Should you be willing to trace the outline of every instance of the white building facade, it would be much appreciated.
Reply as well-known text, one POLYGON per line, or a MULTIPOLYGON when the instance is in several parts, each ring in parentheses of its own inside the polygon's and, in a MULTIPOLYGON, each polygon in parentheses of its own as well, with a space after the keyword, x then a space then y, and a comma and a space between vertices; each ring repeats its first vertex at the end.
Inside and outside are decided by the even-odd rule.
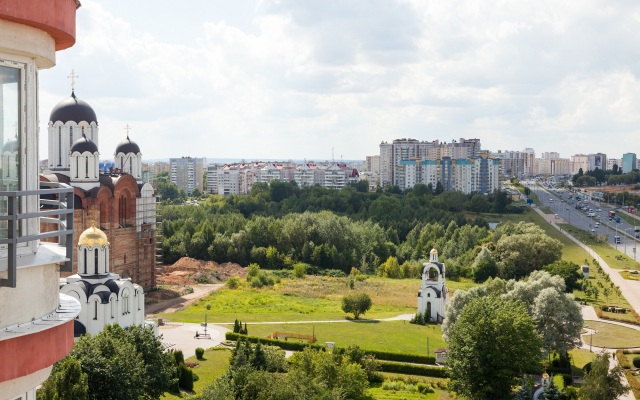
POLYGON ((430 253, 430 258, 429 262, 423 264, 421 287, 418 293, 418 313, 428 317, 429 321, 440 323, 444 320, 445 310, 448 302, 449 292, 446 286, 446 268, 444 263, 438 262, 438 253, 436 249, 432 249, 430 253))

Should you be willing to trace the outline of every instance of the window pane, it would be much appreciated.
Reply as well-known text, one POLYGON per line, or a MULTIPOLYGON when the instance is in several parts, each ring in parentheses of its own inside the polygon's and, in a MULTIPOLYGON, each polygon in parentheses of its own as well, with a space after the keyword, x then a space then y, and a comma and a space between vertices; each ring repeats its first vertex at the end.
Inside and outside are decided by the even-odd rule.
MULTIPOLYGON (((19 69, 4 66, 0 66, 0 142, 2 145, 2 155, 0 159, 0 191, 16 191, 20 189, 19 181, 20 139, 19 135, 20 131, 19 94, 20 73, 19 69)), ((7 198, 3 196, 0 200, 0 213, 7 214, 7 198)), ((2 221, 0 225, 0 237, 7 238, 6 221, 2 221)))

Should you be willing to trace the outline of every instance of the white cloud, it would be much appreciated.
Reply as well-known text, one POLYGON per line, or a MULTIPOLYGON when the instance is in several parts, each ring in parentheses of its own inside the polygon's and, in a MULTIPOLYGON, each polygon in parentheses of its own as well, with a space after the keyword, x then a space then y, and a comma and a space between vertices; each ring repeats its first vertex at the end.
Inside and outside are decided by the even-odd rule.
MULTIPOLYGON (((78 41, 74 48, 58 53, 58 67, 41 73, 41 128, 44 133, 50 109, 69 93, 67 76, 73 67, 80 74, 76 94, 91 104, 97 112, 101 130, 101 153, 108 156, 124 136, 124 124, 133 126, 132 135, 148 159, 186 155, 215 157, 329 159, 332 147, 349 160, 377 153, 379 141, 409 136, 428 140, 479 136, 485 148, 493 150, 534 147, 537 152, 558 151, 565 157, 575 152, 605 151, 616 157, 632 148, 640 128, 637 109, 640 104, 640 50, 636 43, 640 6, 633 1, 531 2, 461 0, 456 2, 361 0, 342 1, 244 0, 235 2, 194 0, 187 6, 164 0, 134 2, 115 0, 106 3, 86 0, 78 11, 78 41)), ((46 135, 41 133, 41 157, 46 157, 46 135)))

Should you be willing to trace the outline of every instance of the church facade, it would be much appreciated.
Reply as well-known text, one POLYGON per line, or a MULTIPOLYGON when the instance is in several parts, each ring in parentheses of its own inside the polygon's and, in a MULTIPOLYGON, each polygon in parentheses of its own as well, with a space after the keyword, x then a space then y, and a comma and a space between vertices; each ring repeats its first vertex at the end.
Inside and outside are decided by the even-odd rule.
POLYGON ((445 264, 438 262, 438 253, 436 249, 432 249, 430 253, 430 258, 429 262, 423 264, 421 283, 421 288, 418 293, 418 313, 428 317, 428 321, 442 323, 449 295, 445 277, 446 269, 445 264))
POLYGON ((74 337, 86 334, 96 335, 108 324, 116 323, 123 327, 128 327, 136 324, 140 325, 144 323, 144 292, 143 288, 127 279, 123 279, 117 274, 109 271, 110 245, 106 234, 92 223, 90 227, 80 234, 77 249, 78 258, 77 273, 60 280, 60 292, 79 300, 81 307, 80 313, 74 322, 74 337))
MULTIPOLYGON (((40 177, 40 181, 59 182, 71 185, 74 189, 74 241, 78 241, 80 233, 91 227, 92 215, 95 211, 95 224, 111 238, 111 250, 108 254, 111 270, 124 278, 130 278, 147 290, 156 286, 156 206, 155 191, 151 185, 142 181, 142 156, 139 146, 127 136, 115 149, 114 160, 116 168, 106 171, 99 170, 99 138, 100 132, 96 113, 88 103, 78 98, 73 89, 71 96, 58 103, 51 112, 48 127, 48 169, 40 177)), ((78 251, 73 252, 73 273, 78 273, 78 251)))

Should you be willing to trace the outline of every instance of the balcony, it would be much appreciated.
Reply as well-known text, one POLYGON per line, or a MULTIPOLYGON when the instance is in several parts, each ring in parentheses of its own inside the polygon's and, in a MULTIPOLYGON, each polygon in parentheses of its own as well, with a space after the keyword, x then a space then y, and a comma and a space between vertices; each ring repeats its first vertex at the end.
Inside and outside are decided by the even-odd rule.
MULTIPOLYGON (((64 263, 60 271, 72 272, 73 232, 73 187, 64 184, 52 182, 40 182, 40 190, 12 191, 0 191, 0 198, 6 202, 6 214, 0 215, 0 247, 7 249, 7 258, 0 260, 0 273, 6 272, 7 278, 0 278, 0 287, 16 288, 16 279, 18 264, 18 248, 20 244, 57 237, 58 241, 49 244, 63 247, 65 251, 64 263), (24 196, 38 196, 40 208, 35 212, 21 212, 19 207, 24 196), (26 229, 21 229, 34 220, 38 226, 42 223, 55 225, 56 229, 52 231, 41 232, 39 227, 36 234, 25 234, 26 229)), ((20 257, 20 262, 37 262, 39 254, 35 254, 32 261, 29 257, 20 257)))

